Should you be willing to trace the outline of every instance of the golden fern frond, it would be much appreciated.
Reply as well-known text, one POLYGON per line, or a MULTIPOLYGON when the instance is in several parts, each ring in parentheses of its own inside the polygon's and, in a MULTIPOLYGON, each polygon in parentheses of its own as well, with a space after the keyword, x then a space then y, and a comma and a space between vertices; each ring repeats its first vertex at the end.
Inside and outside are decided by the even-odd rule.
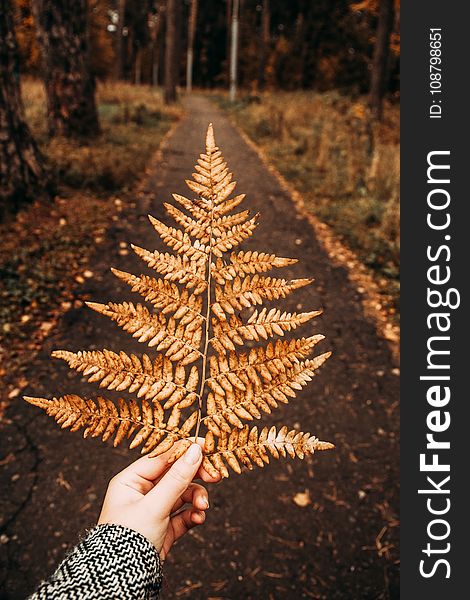
POLYGON ((182 230, 167 226, 150 215, 148 217, 154 228, 160 236, 163 242, 175 251, 181 254, 198 259, 202 258, 209 253, 209 248, 200 243, 197 239, 193 242, 188 234, 182 230))
POLYGON ((204 465, 210 473, 228 476, 228 467, 239 473, 242 466, 264 465, 272 457, 291 455, 301 458, 316 451, 333 447, 313 436, 284 427, 258 430, 246 424, 290 401, 313 377, 329 356, 329 352, 308 358, 324 335, 287 339, 283 337, 320 315, 322 311, 288 312, 275 307, 256 309, 249 316, 244 309, 277 300, 310 283, 311 279, 290 280, 262 275, 271 269, 289 266, 298 261, 262 252, 233 249, 251 237, 257 225, 258 215, 251 217, 248 210, 235 211, 246 197, 243 193, 232 197, 236 184, 218 147, 210 124, 207 132, 205 151, 200 156, 188 186, 198 197, 191 199, 173 193, 177 207, 164 202, 166 213, 175 220, 175 228, 149 215, 155 231, 172 252, 151 251, 132 244, 133 251, 157 276, 136 275, 112 268, 114 274, 152 306, 129 302, 87 303, 90 308, 108 317, 124 330, 156 352, 154 357, 101 350, 72 352, 59 350, 52 353, 101 388, 134 394, 137 398, 115 402, 100 397, 91 401, 72 395, 49 399, 27 397, 28 401, 43 409, 63 427, 75 431, 83 427, 87 436, 114 437, 115 446, 129 438, 131 447, 141 445, 152 457, 169 450, 180 440, 170 460, 180 456, 190 443, 189 435, 199 436, 200 428, 205 427, 204 465))
POLYGON ((210 376, 207 380, 207 385, 214 393, 222 395, 234 393, 234 390, 246 391, 248 381, 257 388, 261 388, 264 382, 270 382, 274 378, 292 367, 302 359, 308 357, 315 345, 325 338, 320 334, 308 338, 294 339, 287 341, 279 340, 275 343, 269 343, 266 348, 262 347, 253 348, 249 353, 240 353, 230 352, 226 355, 211 355, 210 360, 210 376))
POLYGON ((23 397, 28 402, 44 410, 47 414, 55 419, 62 429, 69 429, 73 432, 85 427, 84 437, 101 437, 104 442, 114 436, 113 446, 117 446, 124 440, 134 437, 130 445, 131 449, 143 444, 142 453, 150 453, 149 456, 155 456, 171 448, 175 441, 188 438, 197 421, 197 411, 193 412, 179 428, 180 415, 172 419, 173 423, 164 423, 164 412, 160 405, 151 405, 143 399, 140 407, 134 400, 127 402, 123 399, 118 399, 118 407, 110 400, 99 396, 96 401, 84 399, 76 395, 67 395, 59 398, 50 399, 30 397, 23 397))
POLYGON ((199 196, 207 200, 211 203, 211 207, 220 205, 227 199, 236 187, 236 183, 232 181, 233 174, 228 171, 227 165, 219 149, 215 144, 215 140, 212 125, 209 125, 206 136, 206 152, 200 155, 196 167, 196 173, 192 174, 193 180, 186 180, 186 183, 191 190, 199 196))
POLYGON ((234 214, 213 219, 212 226, 212 232, 214 236, 218 237, 222 236, 224 232, 227 232, 232 229, 232 227, 248 222, 248 219, 250 212, 249 210, 245 210, 234 214))
POLYGON ((167 320, 162 313, 152 314, 144 305, 125 302, 121 304, 113 303, 103 304, 87 302, 87 306, 99 313, 109 317, 140 342, 146 342, 149 347, 154 347, 172 362, 179 361, 182 366, 190 364, 198 359, 202 355, 198 347, 201 341, 202 331, 197 320, 193 320, 186 324, 178 323, 172 316, 167 320))
POLYGON ((284 332, 293 330, 310 320, 322 314, 321 310, 302 313, 286 313, 274 308, 269 311, 264 307, 259 314, 256 309, 246 323, 243 323, 242 319, 234 315, 230 315, 229 320, 223 320, 213 319, 213 328, 214 336, 210 341, 215 350, 220 353, 227 351, 234 351, 237 345, 243 345, 244 341, 260 341, 261 338, 265 340, 275 335, 283 336, 284 332))
POLYGON ((207 218, 211 211, 208 210, 207 203, 199 199, 191 200, 181 195, 177 194, 172 194, 173 199, 191 214, 198 222, 205 223, 207 222, 207 218))
POLYGON ((198 295, 204 292, 208 285, 205 279, 205 271, 206 259, 192 259, 188 257, 155 251, 151 252, 145 249, 131 244, 133 250, 147 265, 158 273, 165 276, 165 280, 184 284, 188 289, 195 288, 194 293, 198 295))
POLYGON ((223 285, 227 279, 230 281, 239 276, 260 273, 276 268, 288 266, 296 263, 297 259, 284 258, 278 257, 273 254, 260 253, 251 251, 245 252, 241 251, 237 253, 233 252, 230 257, 230 264, 225 265, 223 261, 219 258, 211 267, 212 276, 218 284, 223 285))
POLYGON ((234 190, 236 186, 236 182, 232 181, 233 173, 229 173, 225 163, 219 151, 216 151, 211 154, 200 155, 206 159, 201 158, 198 162, 200 167, 199 172, 192 174, 193 180, 186 180, 188 187, 198 195, 208 200, 213 201, 215 205, 219 205, 227 199, 234 190))
POLYGON ((241 429, 233 428, 230 433, 222 433, 215 442, 214 435, 210 431, 205 435, 203 465, 207 472, 215 477, 219 473, 225 478, 230 476, 226 464, 239 475, 242 471, 242 464, 252 471, 253 463, 261 468, 269 463, 269 455, 276 459, 288 456, 292 458, 298 457, 302 459, 306 456, 311 455, 316 451, 326 450, 334 448, 332 443, 319 441, 314 435, 295 430, 290 430, 284 425, 278 432, 274 426, 269 429, 265 426, 259 433, 256 426, 251 429, 246 425, 241 429))
POLYGON ((246 195, 245 194, 241 194, 231 198, 229 198, 215 206, 214 206, 212 211, 214 218, 225 215, 235 208, 245 199, 246 195))
POLYGON ((207 244, 211 238, 208 234, 209 225, 206 218, 203 220, 195 220, 190 217, 169 203, 164 203, 165 211, 180 225, 181 225, 188 234, 199 239, 202 244, 207 244))
POLYGON ((212 224, 207 218, 207 213, 203 212, 203 218, 194 220, 172 205, 168 203, 163 203, 168 214, 174 218, 178 224, 183 226, 184 230, 190 235, 197 238, 202 244, 206 245, 210 240, 210 231, 214 237, 230 236, 229 231, 233 237, 235 234, 233 227, 248 223, 249 209, 232 215, 220 217, 212 220, 212 224))
POLYGON ((255 388, 251 381, 246 381, 246 389, 242 392, 236 390, 232 393, 219 394, 210 392, 207 399, 207 415, 204 419, 206 426, 216 435, 220 435, 222 431, 229 432, 233 426, 241 428, 244 420, 260 419, 263 413, 269 414, 278 407, 279 403, 286 404, 296 396, 296 392, 308 384, 315 375, 315 370, 322 366, 332 353, 328 352, 314 358, 297 363, 293 367, 278 374, 274 380, 263 383, 255 388))
MULTIPOLYGON (((219 307, 226 313, 233 314, 236 309, 240 311, 251 306, 262 304, 264 299, 270 301, 285 297, 295 290, 310 284, 314 280, 310 279, 297 279, 289 281, 284 279, 267 277, 257 275, 252 276, 248 276, 243 279, 237 276, 233 281, 226 281, 223 286, 216 285, 215 289, 216 303, 218 306, 214 311, 219 307)), ((215 315, 219 316, 220 312, 215 315)))
POLYGON ((222 257, 224 252, 237 246, 251 236, 257 225, 256 218, 257 220, 258 214, 251 219, 242 224, 233 226, 226 231, 223 231, 220 235, 211 240, 211 253, 218 257, 222 257))
POLYGON ((207 223, 208 216, 212 215, 216 226, 220 218, 239 206, 246 196, 245 194, 241 194, 226 200, 218 205, 219 206, 208 205, 206 201, 199 199, 190 200, 187 198, 178 194, 172 194, 173 199, 184 208, 200 223, 207 223))
POLYGON ((157 279, 144 275, 139 277, 116 269, 111 269, 114 275, 129 285, 133 292, 137 292, 147 301, 159 309, 165 314, 173 312, 174 319, 180 319, 186 322, 198 317, 204 318, 201 312, 203 300, 199 295, 194 293, 190 294, 186 288, 180 291, 177 285, 166 280, 157 279))
POLYGON ((146 353, 140 358, 133 354, 129 355, 123 352, 117 353, 105 349, 101 351, 80 351, 76 353, 61 350, 53 351, 52 356, 66 361, 70 367, 87 376, 89 382, 100 382, 100 387, 110 390, 136 392, 138 399, 142 397, 155 403, 165 401, 164 408, 169 408, 177 404, 189 406, 196 400, 197 395, 195 391, 197 387, 199 377, 197 367, 192 367, 188 375, 181 363, 174 367, 169 359, 164 358, 159 354, 153 363, 146 353))

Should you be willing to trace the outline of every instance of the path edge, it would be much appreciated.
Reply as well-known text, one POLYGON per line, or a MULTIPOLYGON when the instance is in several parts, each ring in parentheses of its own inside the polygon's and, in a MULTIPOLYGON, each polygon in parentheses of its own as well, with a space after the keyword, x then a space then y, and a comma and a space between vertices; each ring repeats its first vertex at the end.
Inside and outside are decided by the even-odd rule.
POLYGON ((144 171, 131 192, 137 195, 136 204, 140 212, 147 214, 150 208, 152 199, 154 195, 153 191, 145 189, 149 179, 152 175, 154 171, 164 160, 165 152, 167 151, 168 145, 176 130, 187 117, 187 113, 183 107, 183 112, 181 116, 174 121, 168 130, 164 135, 161 140, 158 147, 148 160, 147 165, 144 171))
POLYGON ((297 212, 308 221, 319 243, 334 265, 345 268, 350 283, 361 297, 361 303, 365 317, 372 321, 379 336, 386 341, 391 351, 394 360, 398 365, 400 357, 400 330, 399 326, 391 322, 382 304, 381 299, 384 295, 364 265, 360 262, 355 253, 341 242, 330 226, 321 221, 306 208, 302 195, 293 187, 269 160, 265 152, 243 131, 231 116, 225 113, 231 124, 247 145, 254 151, 265 167, 275 178, 294 205, 297 212))

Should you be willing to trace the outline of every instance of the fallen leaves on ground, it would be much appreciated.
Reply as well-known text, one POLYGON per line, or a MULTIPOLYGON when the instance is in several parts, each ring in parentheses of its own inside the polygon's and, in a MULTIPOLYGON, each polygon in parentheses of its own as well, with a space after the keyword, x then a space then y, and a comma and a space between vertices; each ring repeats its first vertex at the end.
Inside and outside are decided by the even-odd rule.
POLYGON ((308 490, 303 491, 305 492, 299 492, 295 494, 293 498, 293 502, 298 506, 303 508, 311 504, 311 500, 310 495, 308 490))
POLYGON ((58 198, 53 202, 41 204, 36 203, 19 213, 15 220, 0 226, 0 356, 2 366, 0 372, 3 394, 0 404, 0 419, 7 402, 19 396, 22 390, 28 383, 25 377, 29 360, 34 352, 38 350, 42 341, 53 329, 59 315, 71 306, 76 297, 75 287, 94 275, 87 267, 88 260, 96 248, 117 209, 112 198, 100 198, 82 194, 71 198, 58 198))

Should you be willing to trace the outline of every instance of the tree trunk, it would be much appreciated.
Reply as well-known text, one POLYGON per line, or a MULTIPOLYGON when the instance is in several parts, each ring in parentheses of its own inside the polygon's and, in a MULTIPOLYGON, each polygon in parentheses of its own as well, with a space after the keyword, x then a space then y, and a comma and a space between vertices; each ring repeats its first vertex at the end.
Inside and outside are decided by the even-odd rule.
POLYGON ((151 39, 152 43, 151 48, 151 82, 154 87, 158 85, 159 62, 160 54, 161 23, 163 16, 160 3, 158 3, 157 8, 156 19, 154 19, 153 27, 151 33, 151 39))
POLYGON ((166 104, 170 104, 176 101, 176 57, 177 49, 176 40, 177 0, 167 0, 166 17, 165 57, 164 92, 164 100, 166 104))
POLYGON ((115 79, 119 80, 124 78, 123 59, 123 32, 125 13, 126 0, 119 0, 118 3, 117 13, 118 15, 118 21, 116 25, 116 54, 115 75, 115 79))
POLYGON ((237 81, 238 53, 238 42, 239 20, 239 0, 233 0, 231 27, 231 40, 230 63, 230 90, 229 94, 230 100, 232 102, 236 99, 237 81))
POLYGON ((182 60, 182 53, 183 49, 182 42, 182 32, 183 14, 182 16, 183 8, 183 4, 182 0, 176 0, 175 7, 175 47, 173 69, 174 67, 174 73, 175 87, 178 86, 180 79, 180 67, 182 60))
POLYGON ((188 40, 187 57, 186 84, 186 88, 187 92, 191 92, 192 88, 193 64, 194 42, 196 28, 198 3, 197 0, 191 0, 189 16, 188 27, 188 40))
POLYGON ((261 47, 260 50, 260 59, 258 81, 258 88, 260 91, 264 89, 266 81, 265 74, 266 70, 266 66, 270 42, 270 4, 269 0, 263 0, 262 9, 261 35, 260 42, 261 47))
POLYGON ((0 221, 9 213, 14 213, 26 202, 34 199, 46 191, 50 192, 49 181, 43 164, 43 160, 24 118, 19 82, 19 76, 18 53, 10 0, 0 0, 0 221))
POLYGON ((387 87, 388 71, 388 64, 390 44, 390 35, 393 29, 394 15, 394 0, 380 0, 379 15, 372 67, 370 91, 369 96, 369 103, 373 116, 379 121, 382 116, 382 102, 387 87))
POLYGON ((51 136, 60 135, 71 138, 86 138, 96 136, 99 132, 99 127, 95 99, 95 82, 88 65, 87 0, 33 0, 33 5, 43 57, 47 102, 49 132, 51 136))
POLYGON ((135 57, 134 70, 134 81, 135 85, 139 85, 141 84, 142 74, 142 48, 138 47, 136 51, 135 57))
POLYGON ((232 8, 232 0, 227 0, 226 5, 226 54, 225 61, 226 67, 225 72, 225 76, 224 78, 228 86, 229 84, 229 71, 228 67, 230 59, 231 37, 231 30, 232 8))

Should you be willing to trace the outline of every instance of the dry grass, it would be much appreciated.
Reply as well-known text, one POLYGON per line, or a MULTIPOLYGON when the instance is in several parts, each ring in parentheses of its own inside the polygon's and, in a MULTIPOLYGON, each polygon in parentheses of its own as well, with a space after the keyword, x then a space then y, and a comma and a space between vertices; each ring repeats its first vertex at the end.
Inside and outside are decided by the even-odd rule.
POLYGON ((137 177, 143 170, 148 159, 157 148, 163 135, 182 111, 177 107, 171 108, 164 107, 160 91, 146 86, 136 86, 121 82, 98 85, 97 97, 102 133, 98 139, 79 144, 63 139, 48 139, 46 127, 46 114, 44 88, 38 80, 25 79, 22 88, 27 119, 59 183, 77 189, 88 189, 100 191, 115 191, 130 187, 137 177))
POLYGON ((232 105, 219 97, 219 103, 233 115, 237 123, 264 151, 276 167, 303 196, 307 209, 331 226, 344 242, 354 250, 362 262, 373 270, 382 289, 393 296, 395 309, 398 305, 399 279, 399 108, 395 105, 386 105, 383 123, 370 126, 365 103, 362 99, 353 100, 336 93, 319 94, 312 92, 279 93, 248 97, 232 105))

